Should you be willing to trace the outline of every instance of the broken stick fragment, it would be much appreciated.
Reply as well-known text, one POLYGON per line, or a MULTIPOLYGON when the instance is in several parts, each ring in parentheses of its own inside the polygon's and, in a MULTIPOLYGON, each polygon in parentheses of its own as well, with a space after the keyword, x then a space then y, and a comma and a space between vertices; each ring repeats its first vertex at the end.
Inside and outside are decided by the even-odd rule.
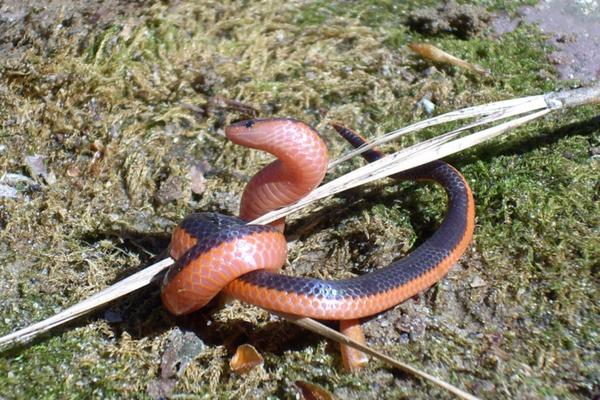
POLYGON ((436 63, 451 64, 485 76, 490 76, 490 71, 476 64, 473 64, 458 58, 428 43, 419 43, 415 42, 408 45, 410 49, 425 59, 436 63))

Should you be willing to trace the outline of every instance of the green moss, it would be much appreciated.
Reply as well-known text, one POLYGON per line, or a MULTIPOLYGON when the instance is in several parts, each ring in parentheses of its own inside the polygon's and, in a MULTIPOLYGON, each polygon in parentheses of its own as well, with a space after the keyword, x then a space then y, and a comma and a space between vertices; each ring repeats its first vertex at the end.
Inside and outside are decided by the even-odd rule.
MULTIPOLYGON (((497 39, 486 34, 465 41, 446 34, 430 38, 412 32, 402 24, 406 14, 423 2, 364 1, 335 3, 315 1, 298 4, 181 2, 174 6, 157 5, 130 19, 120 19, 116 10, 111 23, 93 26, 80 38, 58 32, 52 39, 33 41, 18 67, 2 65, 0 81, 0 134, 6 147, 0 158, 0 171, 27 174, 23 155, 42 154, 57 183, 22 184, 18 200, 4 200, 0 207, 0 331, 5 333, 48 316, 135 271, 161 247, 149 247, 139 239, 167 232, 187 213, 197 210, 237 211, 237 199, 245 180, 270 158, 225 143, 221 128, 244 115, 215 103, 213 96, 241 101, 258 109, 262 116, 292 116, 318 126, 335 156, 346 149, 325 124, 337 119, 371 137, 426 117, 415 106, 425 95, 437 104, 436 114, 474 104, 546 92, 568 85, 556 81, 542 33, 526 24, 497 39), (490 69, 492 78, 481 78, 454 67, 439 66, 422 75, 429 65, 405 47, 412 41, 428 41, 453 54, 490 69), (188 186, 188 170, 202 161, 210 166, 205 194, 193 196, 188 186), (181 196, 164 204, 156 199, 165 182, 181 182, 181 196)), ((448 160, 465 174, 474 191, 477 205, 477 224, 473 246, 447 279, 415 301, 411 301, 365 324, 369 341, 376 347, 485 398, 510 397, 588 397, 598 386, 596 349, 599 248, 598 161, 589 154, 600 141, 596 107, 584 107, 526 126, 509 136, 455 156, 448 160)), ((192 325, 208 346, 178 379, 173 393, 183 396, 230 398, 294 398, 294 380, 316 382, 343 398, 435 398, 448 395, 372 361, 366 371, 353 375, 342 373, 336 345, 272 320, 267 313, 237 303, 212 316, 210 327, 203 326, 208 314, 184 320, 168 320, 155 291, 115 303, 110 310, 124 319, 107 325, 102 318, 82 321, 32 345, 2 353, 0 360, 0 393, 7 398, 144 398, 149 383, 158 377, 171 325, 192 325), (236 343, 255 343, 265 358, 264 368, 242 377, 230 373, 228 363, 236 343)), ((289 257, 298 274, 343 277, 378 267, 404 254, 433 232, 447 205, 443 191, 430 185, 394 184, 387 182, 325 202, 316 228, 309 217, 292 223, 291 233, 302 232, 289 257)), ((511 12, 527 1, 481 1, 489 10, 506 6, 511 12)), ((408 136, 389 150, 418 140, 408 136)), ((441 132, 448 127, 426 131, 419 139, 441 132)), ((357 159, 339 171, 361 164, 357 159)))
MULTIPOLYGON (((144 397, 140 391, 151 377, 148 371, 156 371, 157 367, 148 361, 152 358, 148 355, 137 356, 135 352, 123 353, 110 353, 105 350, 108 341, 96 332, 94 328, 70 330, 59 337, 47 338, 40 343, 9 353, 0 359, 0 369, 4 378, 0 382, 0 391, 8 398, 65 398, 74 399, 101 398, 144 397)), ((127 338, 122 338, 123 343, 128 343, 127 338)))

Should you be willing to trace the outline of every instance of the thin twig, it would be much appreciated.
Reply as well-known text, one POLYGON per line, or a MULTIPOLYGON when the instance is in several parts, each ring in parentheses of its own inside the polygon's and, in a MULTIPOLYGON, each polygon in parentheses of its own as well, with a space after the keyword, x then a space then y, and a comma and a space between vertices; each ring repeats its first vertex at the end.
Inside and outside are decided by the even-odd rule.
POLYGON ((484 117, 471 126, 461 128, 462 131, 482 124, 491 122, 517 114, 521 114, 549 107, 543 95, 537 95, 528 97, 513 99, 490 103, 478 106, 469 107, 447 113, 412 124, 406 127, 395 130, 371 141, 367 144, 349 152, 345 155, 333 161, 329 165, 330 169, 347 160, 356 156, 373 147, 378 146, 407 134, 417 132, 424 129, 449 122, 479 117, 484 117))
POLYGON ((553 108, 557 109, 562 107, 569 108, 587 104, 593 104, 600 103, 600 83, 598 83, 594 86, 575 89, 567 91, 556 92, 552 92, 545 95, 546 102, 553 108))
POLYGON ((456 387, 433 376, 417 369, 407 364, 392 358, 368 346, 362 344, 310 318, 274 313, 288 321, 306 329, 312 331, 337 342, 345 344, 386 362, 407 373, 424 379, 431 382, 440 387, 445 389, 459 397, 464 399, 477 400, 478 398, 456 387))

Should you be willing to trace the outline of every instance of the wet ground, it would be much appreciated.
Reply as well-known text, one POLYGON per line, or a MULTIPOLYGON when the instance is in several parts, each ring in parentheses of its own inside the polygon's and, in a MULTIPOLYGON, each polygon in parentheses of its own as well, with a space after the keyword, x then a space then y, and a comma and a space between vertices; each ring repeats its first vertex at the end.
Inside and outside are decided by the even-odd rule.
POLYGON ((551 61, 556 65, 562 79, 588 82, 600 80, 600 0, 542 0, 536 6, 524 7, 519 10, 519 16, 500 15, 494 22, 494 26, 499 33, 510 31, 519 23, 533 23, 539 26, 540 30, 548 35, 548 42, 554 49, 550 56, 551 61))

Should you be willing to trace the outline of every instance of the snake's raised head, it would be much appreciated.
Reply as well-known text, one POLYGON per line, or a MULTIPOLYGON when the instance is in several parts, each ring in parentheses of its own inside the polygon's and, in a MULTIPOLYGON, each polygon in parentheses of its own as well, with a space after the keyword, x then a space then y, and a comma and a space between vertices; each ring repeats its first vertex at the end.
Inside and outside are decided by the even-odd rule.
POLYGON ((228 139, 237 144, 248 147, 265 149, 265 147, 270 148, 273 141, 287 140, 288 141, 292 138, 296 138, 303 131, 313 131, 309 134, 319 136, 311 127, 300 121, 289 118, 267 118, 263 119, 252 119, 240 121, 232 124, 225 128, 225 133, 228 139))
POLYGON ((234 143, 248 147, 265 151, 274 155, 278 160, 268 165, 253 177, 246 187, 243 195, 240 210, 240 217, 246 221, 250 221, 268 212, 288 205, 298 200, 319 185, 327 170, 328 158, 326 146, 316 130, 304 123, 293 119, 285 118, 269 118, 267 119, 254 119, 235 123, 225 128, 226 136, 234 143))

